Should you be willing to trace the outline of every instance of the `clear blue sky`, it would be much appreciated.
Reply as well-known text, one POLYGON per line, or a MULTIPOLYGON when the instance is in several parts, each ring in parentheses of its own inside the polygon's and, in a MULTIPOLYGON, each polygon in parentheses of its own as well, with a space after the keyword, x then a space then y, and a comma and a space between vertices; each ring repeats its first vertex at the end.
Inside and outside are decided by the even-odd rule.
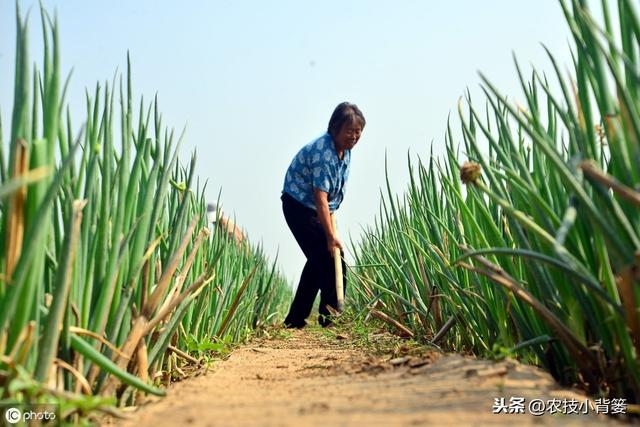
MULTIPOLYGON (((127 49, 132 53, 134 92, 150 100, 157 91, 165 123, 179 130, 187 123, 186 139, 180 155, 185 162, 194 148, 198 153, 198 175, 209 180, 208 198, 215 200, 221 187, 224 210, 233 215, 254 242, 261 241, 272 258, 279 248, 282 268, 293 282, 297 282, 304 260, 282 217, 279 197, 286 168, 299 148, 324 131, 334 106, 344 100, 358 103, 368 122, 359 145, 354 149, 346 199, 338 213, 340 234, 357 238, 363 225, 371 223, 378 210, 380 188, 384 186, 384 159, 387 152, 392 189, 403 192, 407 181, 406 152, 427 157, 430 141, 440 152, 448 114, 457 115, 457 101, 467 88, 480 100, 477 71, 481 71, 512 97, 521 99, 511 55, 514 51, 527 70, 530 62, 550 70, 541 42, 551 49, 562 64, 569 65, 568 33, 558 1, 471 0, 431 1, 326 0, 322 1, 128 1, 44 0, 47 10, 58 10, 63 71, 74 69, 68 97, 75 123, 82 120, 84 87, 94 88, 96 81, 111 80, 116 69, 125 70, 127 49)), ((9 123, 13 89, 15 29, 13 0, 0 0, 0 105, 3 123, 9 123)), ((31 7, 32 59, 40 62, 41 38, 37 1, 20 1, 23 12, 31 7)))

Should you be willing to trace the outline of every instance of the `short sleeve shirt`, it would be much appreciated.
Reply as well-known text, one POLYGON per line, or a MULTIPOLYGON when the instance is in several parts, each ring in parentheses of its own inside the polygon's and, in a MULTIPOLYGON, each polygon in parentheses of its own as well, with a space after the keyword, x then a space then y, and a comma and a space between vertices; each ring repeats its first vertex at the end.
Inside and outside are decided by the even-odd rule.
POLYGON ((346 183, 349 175, 350 159, 350 150, 344 150, 343 160, 339 158, 332 137, 327 133, 306 145, 295 155, 286 173, 283 192, 288 194, 305 206, 315 210, 314 188, 328 193, 328 205, 331 212, 335 211, 343 201, 346 183))

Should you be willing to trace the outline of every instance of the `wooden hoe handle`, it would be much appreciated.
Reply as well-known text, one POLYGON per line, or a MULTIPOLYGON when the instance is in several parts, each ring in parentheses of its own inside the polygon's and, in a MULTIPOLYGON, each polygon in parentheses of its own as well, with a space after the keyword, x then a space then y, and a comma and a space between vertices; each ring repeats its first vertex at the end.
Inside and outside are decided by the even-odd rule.
MULTIPOLYGON (((337 306, 338 312, 342 313, 344 309, 344 294, 343 275, 340 248, 334 248, 333 259, 334 257, 335 275, 335 281, 337 300, 337 306)), ((337 237, 337 230, 335 216, 334 214, 331 214, 332 226, 335 234, 337 237)))

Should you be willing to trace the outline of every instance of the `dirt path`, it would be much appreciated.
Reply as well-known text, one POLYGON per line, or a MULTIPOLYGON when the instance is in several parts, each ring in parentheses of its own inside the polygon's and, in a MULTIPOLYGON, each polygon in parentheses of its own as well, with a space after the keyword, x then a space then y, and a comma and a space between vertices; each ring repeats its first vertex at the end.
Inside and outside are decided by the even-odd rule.
POLYGON ((354 348, 341 336, 331 338, 316 330, 292 332, 286 339, 264 339, 234 351, 228 359, 217 363, 208 374, 178 383, 169 388, 167 397, 159 402, 147 404, 131 415, 131 419, 117 424, 122 427, 201 426, 316 426, 475 425, 621 425, 608 418, 594 414, 584 415, 547 414, 537 417, 528 414, 492 414, 494 398, 505 397, 508 406, 510 397, 525 397, 525 409, 531 399, 573 399, 584 406, 585 398, 577 393, 560 389, 549 375, 540 370, 509 361, 493 362, 435 353, 400 356, 372 357, 365 355, 362 349, 354 348))

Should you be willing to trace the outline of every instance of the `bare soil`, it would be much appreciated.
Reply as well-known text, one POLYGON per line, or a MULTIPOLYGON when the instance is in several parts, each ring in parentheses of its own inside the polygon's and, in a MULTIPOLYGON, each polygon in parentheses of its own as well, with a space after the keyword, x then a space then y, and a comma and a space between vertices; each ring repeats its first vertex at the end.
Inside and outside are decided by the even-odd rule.
MULTIPOLYGON (((366 347, 354 345, 349 334, 328 333, 312 329, 279 332, 278 336, 257 340, 232 352, 227 360, 216 362, 206 374, 171 385, 164 399, 146 404, 129 414, 129 419, 115 422, 120 427, 203 426, 346 426, 497 425, 510 426, 533 425, 622 425, 613 418, 595 414, 591 409, 587 415, 545 414, 541 416, 526 414, 492 414, 494 398, 524 397, 528 403, 530 399, 574 399, 584 403, 586 398, 578 392, 560 388, 545 371, 509 360, 498 362, 397 346, 392 353, 373 356, 366 347)), ((387 338, 371 336, 371 341, 387 338)))

